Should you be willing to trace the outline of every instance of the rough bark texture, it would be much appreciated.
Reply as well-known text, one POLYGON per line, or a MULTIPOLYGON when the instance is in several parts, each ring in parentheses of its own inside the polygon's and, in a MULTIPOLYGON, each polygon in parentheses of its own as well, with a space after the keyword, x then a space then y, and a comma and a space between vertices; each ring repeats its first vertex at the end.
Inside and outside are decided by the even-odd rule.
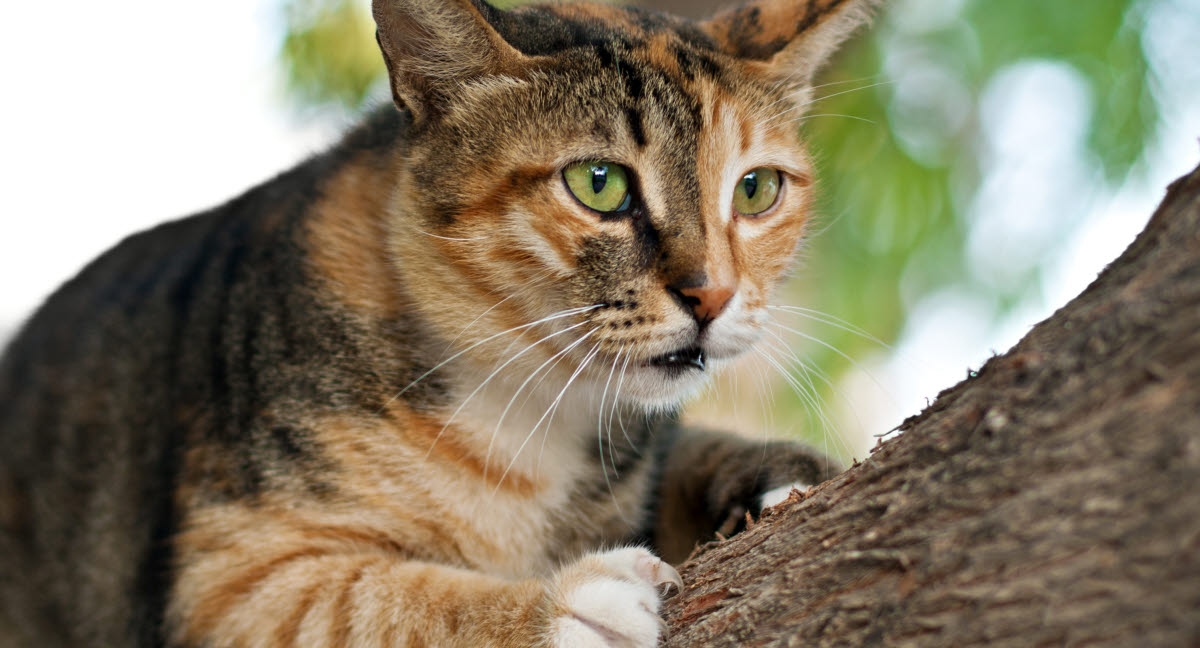
POLYGON ((669 646, 1200 646, 1200 169, 1176 182, 1142 234, 1085 292, 1038 326, 1007 354, 990 359, 974 376, 944 392, 923 413, 902 423, 902 435, 880 444, 867 460, 801 497, 798 492, 745 533, 712 546, 684 566, 685 591, 668 601, 669 646))

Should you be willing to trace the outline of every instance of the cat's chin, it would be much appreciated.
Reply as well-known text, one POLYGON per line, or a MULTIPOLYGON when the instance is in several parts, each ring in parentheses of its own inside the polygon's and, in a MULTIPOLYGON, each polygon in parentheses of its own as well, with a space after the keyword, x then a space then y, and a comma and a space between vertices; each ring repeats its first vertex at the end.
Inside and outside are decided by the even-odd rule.
POLYGON ((696 395, 708 381, 710 375, 708 371, 693 370, 680 372, 647 365, 636 368, 630 368, 620 394, 621 399, 633 403, 650 411, 656 411, 673 409, 696 395))

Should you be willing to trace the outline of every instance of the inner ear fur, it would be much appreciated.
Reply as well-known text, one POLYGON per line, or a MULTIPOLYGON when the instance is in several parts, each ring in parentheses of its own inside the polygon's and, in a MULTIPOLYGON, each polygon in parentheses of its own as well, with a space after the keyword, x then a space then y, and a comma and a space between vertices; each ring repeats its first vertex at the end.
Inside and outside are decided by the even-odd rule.
POLYGON ((859 26, 868 21, 873 9, 883 0, 756 0, 721 12, 701 25, 729 54, 751 61, 771 77, 792 82, 797 88, 810 85, 815 74, 845 39, 859 26))
POLYGON ((373 0, 372 11, 377 27, 376 36, 387 67, 394 101, 398 107, 411 112, 415 123, 436 112, 446 90, 461 82, 481 76, 516 71, 525 57, 505 41, 492 26, 490 20, 500 11, 480 0, 373 0))

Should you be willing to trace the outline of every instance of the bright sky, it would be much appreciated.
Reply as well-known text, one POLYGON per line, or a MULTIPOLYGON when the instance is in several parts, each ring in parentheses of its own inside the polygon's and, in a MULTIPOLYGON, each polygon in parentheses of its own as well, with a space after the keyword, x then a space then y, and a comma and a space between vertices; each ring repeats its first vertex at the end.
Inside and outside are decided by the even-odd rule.
POLYGON ((273 60, 280 36, 271 0, 215 0, 199 3, 128 0, 101 3, 76 0, 65 2, 11 2, 0 25, 0 68, 6 87, 0 121, 0 167, 4 185, 0 235, 0 339, 4 338, 51 291, 99 253, 133 231, 222 202, 320 148, 333 134, 294 124, 283 110, 273 60))
MULTIPOLYGON (((113 3, 12 1, 0 23, 0 72, 6 86, 0 121, 0 171, 3 183, 0 229, 0 342, 54 288, 99 253, 133 231, 222 202, 321 148, 336 135, 327 123, 304 125, 289 115, 281 100, 274 59, 281 34, 273 0, 216 0, 200 3, 129 0, 113 3)), ((1040 295, 1000 324, 980 319, 979 296, 952 291, 927 297, 918 306, 895 355, 859 359, 883 389, 862 373, 848 378, 845 402, 832 409, 855 409, 851 428, 859 457, 873 442, 871 434, 885 431, 978 365, 993 351, 1004 351, 1035 323, 1080 291, 1138 232, 1169 181, 1191 169, 1200 159, 1200 81, 1195 34, 1200 33, 1200 1, 1165 0, 1159 16, 1152 18, 1152 57, 1175 61, 1159 71, 1174 77, 1167 121, 1145 165, 1122 191, 1095 206, 1086 224, 1065 240, 1051 242, 1048 274, 1040 295)), ((1053 173, 1026 159, 1012 142, 1031 141, 1068 146, 1079 100, 1061 69, 1034 65, 1013 71, 995 102, 994 174, 985 181, 985 196, 1011 196, 1015 186, 1036 195, 1035 183, 1053 173)), ((1016 223, 983 206, 978 210, 981 268, 987 269, 988 227, 1037 226, 1037 222, 1016 223)))

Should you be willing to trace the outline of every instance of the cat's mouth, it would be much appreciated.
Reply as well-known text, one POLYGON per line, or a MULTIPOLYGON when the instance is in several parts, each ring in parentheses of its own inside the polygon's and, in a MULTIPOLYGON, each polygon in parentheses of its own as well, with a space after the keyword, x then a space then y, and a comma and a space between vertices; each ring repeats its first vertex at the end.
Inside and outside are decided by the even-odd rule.
POLYGON ((680 373, 692 370, 705 371, 707 358, 703 349, 697 346, 672 351, 650 359, 646 364, 660 368, 672 373, 680 373))

